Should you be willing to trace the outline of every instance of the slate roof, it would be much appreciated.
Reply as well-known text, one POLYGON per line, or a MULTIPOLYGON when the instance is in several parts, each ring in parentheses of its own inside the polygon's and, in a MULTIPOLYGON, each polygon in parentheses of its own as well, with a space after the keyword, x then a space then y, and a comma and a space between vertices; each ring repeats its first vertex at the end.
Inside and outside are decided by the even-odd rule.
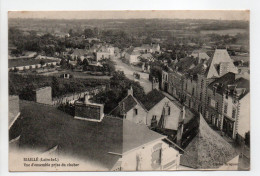
POLYGON ((228 88, 230 91, 229 95, 230 94, 231 96, 234 92, 234 90, 236 90, 239 96, 238 99, 240 99, 244 97, 250 90, 250 85, 249 80, 246 79, 241 77, 237 79, 236 78, 234 73, 229 72, 221 77, 216 79, 215 81, 210 84, 209 84, 208 88, 212 90, 213 90, 214 85, 217 88, 216 91, 217 92, 221 94, 225 93, 225 90, 228 88), (244 89, 244 91, 239 91, 239 89, 244 89))
POLYGON ((151 109, 157 104, 164 98, 167 97, 159 91, 160 90, 154 89, 147 94, 142 102, 145 107, 148 111, 151 109))
POLYGON ((205 51, 198 50, 194 50, 191 55, 192 56, 195 58, 199 57, 197 58, 201 59, 205 59, 208 60, 210 58, 205 51))
POLYGON ((123 120, 123 127, 124 125, 123 132, 123 141, 124 139, 123 146, 123 153, 125 153, 146 144, 147 143, 161 139, 166 138, 166 136, 164 136, 149 129, 146 125, 142 124, 135 124, 134 122, 127 120, 123 120))
POLYGON ((151 53, 145 53, 147 54, 143 54, 139 57, 146 59, 154 58, 153 57, 151 53))
POLYGON ((217 85, 217 87, 216 91, 221 94, 224 93, 225 90, 228 85, 233 83, 235 80, 235 74, 230 72, 226 74, 219 78, 218 78, 210 84, 209 84, 208 88, 212 90, 213 90, 214 85, 216 87, 217 85))
POLYGON ((184 150, 185 151, 182 156, 181 154, 180 161, 180 165, 185 166, 196 169, 214 169, 218 168, 235 157, 237 154, 234 148, 225 140, 217 133, 210 128, 207 123, 203 118, 201 115, 200 120, 200 125, 198 134, 196 135, 184 150))
POLYGON ((116 108, 112 110, 109 114, 120 117, 122 117, 123 114, 126 113, 133 108, 138 104, 140 104, 142 106, 140 102, 136 99, 132 96, 134 95, 128 95, 122 100, 121 101, 116 108))
POLYGON ((174 71, 175 69, 176 68, 178 72, 182 73, 186 73, 191 67, 192 65, 196 66, 198 62, 198 59, 196 58, 187 57, 185 58, 180 59, 177 63, 172 65, 171 67, 172 67, 174 71))
POLYGON ((211 62, 209 70, 207 76, 207 78, 219 77, 219 67, 220 63, 224 63, 229 65, 229 72, 237 72, 237 68, 234 66, 233 61, 230 57, 226 49, 216 49, 211 62))
POLYGON ((80 159, 97 163, 105 169, 110 170, 121 157, 122 154, 150 142, 157 140, 161 140, 164 136, 150 130, 144 125, 138 125, 133 122, 114 117, 105 116, 102 122, 94 122, 74 119, 73 117, 61 111, 54 107, 35 103, 36 102, 21 101, 21 117, 22 121, 18 121, 22 124, 13 126, 21 128, 9 130, 11 131, 20 132, 20 137, 19 146, 22 148, 36 149, 44 152, 56 146, 60 155, 68 155, 80 159), (118 153, 118 155, 107 153, 109 152, 118 153))

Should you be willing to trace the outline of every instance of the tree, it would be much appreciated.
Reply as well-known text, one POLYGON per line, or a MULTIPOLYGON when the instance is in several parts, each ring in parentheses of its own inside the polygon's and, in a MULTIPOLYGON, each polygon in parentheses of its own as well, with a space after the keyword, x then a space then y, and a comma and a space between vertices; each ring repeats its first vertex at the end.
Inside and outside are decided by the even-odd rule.
POLYGON ((73 29, 71 29, 69 30, 69 34, 71 37, 75 34, 74 33, 73 29))
POLYGON ((94 32, 90 29, 85 29, 84 32, 85 37, 88 38, 94 37, 94 32))
POLYGON ((54 76, 52 78, 52 95, 55 97, 59 95, 60 93, 60 84, 58 79, 54 76))
POLYGON ((40 64, 42 67, 45 63, 45 61, 43 60, 42 61, 41 59, 40 64))
POLYGON ((62 69, 67 68, 67 62, 65 58, 62 58, 60 62, 61 69, 62 68, 64 68, 62 69))

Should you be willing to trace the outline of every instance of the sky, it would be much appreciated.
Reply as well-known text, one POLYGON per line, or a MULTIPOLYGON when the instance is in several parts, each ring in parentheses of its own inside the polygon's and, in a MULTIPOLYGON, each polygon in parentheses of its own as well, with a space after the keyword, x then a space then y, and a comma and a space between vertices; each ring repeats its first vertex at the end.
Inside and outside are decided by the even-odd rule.
POLYGON ((124 10, 126 11, 9 11, 8 16, 10 18, 35 18, 58 19, 130 19, 145 18, 149 19, 153 18, 178 19, 205 19, 238 20, 249 20, 250 15, 249 11, 237 10, 230 11, 220 10, 196 10, 198 11, 190 10, 160 11, 159 10, 153 11, 149 10, 145 11, 130 11, 124 10))

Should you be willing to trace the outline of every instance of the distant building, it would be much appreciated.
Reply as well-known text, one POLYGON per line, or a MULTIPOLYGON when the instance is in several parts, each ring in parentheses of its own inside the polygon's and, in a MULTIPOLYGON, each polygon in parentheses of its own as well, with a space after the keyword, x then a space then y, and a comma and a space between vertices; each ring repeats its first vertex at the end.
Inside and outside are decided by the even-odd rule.
POLYGON ((112 57, 114 57, 114 47, 110 45, 104 45, 106 46, 102 46, 97 50, 96 55, 96 60, 99 61, 103 59, 108 59, 112 57))
POLYGON ((74 49, 73 53, 71 55, 72 58, 76 60, 78 58, 80 58, 82 62, 85 58, 85 54, 87 54, 87 51, 83 49, 79 49, 77 48, 75 49, 74 49))
POLYGON ((131 47, 125 52, 124 56, 126 60, 129 64, 133 64, 134 65, 140 63, 140 58, 138 57, 142 55, 141 54, 139 51, 134 51, 134 49, 135 48, 131 47))
POLYGON ((196 50, 192 52, 191 55, 192 57, 197 58, 199 59, 198 63, 202 62, 209 59, 210 58, 207 54, 206 52, 200 50, 196 50))
POLYGON ((154 61, 154 58, 151 53, 145 53, 147 54, 143 54, 139 56, 139 59, 141 60, 148 61, 146 62, 150 61, 154 61))
POLYGON ((161 88, 165 91, 172 95, 187 106, 194 109, 198 112, 204 116, 206 115, 207 95, 207 86, 213 81, 229 72, 238 73, 238 71, 228 53, 227 50, 221 49, 216 49, 214 54, 212 58, 202 61, 204 62, 199 61, 199 58, 189 57, 181 59, 176 63, 174 63, 168 67, 168 70, 164 70, 162 76, 161 88))

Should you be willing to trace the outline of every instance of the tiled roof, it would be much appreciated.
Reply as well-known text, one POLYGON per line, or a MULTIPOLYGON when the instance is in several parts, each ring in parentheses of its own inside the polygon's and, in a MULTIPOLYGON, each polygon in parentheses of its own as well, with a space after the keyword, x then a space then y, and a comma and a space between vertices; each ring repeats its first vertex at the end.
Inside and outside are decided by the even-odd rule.
POLYGON ((154 89, 151 91, 145 96, 144 101, 142 101, 143 104, 148 111, 151 109, 157 104, 164 98, 167 97, 159 91, 160 90, 154 89))
POLYGON ((210 128, 207 123, 203 118, 201 115, 200 120, 200 125, 198 134, 196 135, 184 150, 185 151, 183 155, 181 155, 180 161, 180 165, 186 166, 189 167, 196 169, 214 169, 218 168, 223 165, 227 162, 234 158, 237 154, 234 148, 225 140, 217 133, 210 128))
POLYGON ((235 74, 230 72, 226 74, 219 78, 218 78, 210 84, 209 84, 208 88, 212 90, 213 90, 213 87, 216 86, 217 86, 217 90, 216 91, 221 94, 224 93, 225 90, 228 85, 233 83, 235 80, 235 74))
POLYGON ((21 115, 23 119, 18 126, 23 127, 14 131, 20 131, 20 136, 21 134, 19 145, 22 148, 26 148, 37 149, 44 152, 56 146, 60 155, 69 155, 76 158, 99 164, 105 169, 110 170, 121 157, 122 154, 150 142, 157 140, 161 140, 164 136, 150 130, 144 125, 138 125, 132 122, 118 118, 106 116, 101 122, 94 122, 82 120, 78 120, 52 106, 48 106, 31 102, 23 101, 21 104, 21 115), (118 154, 112 154, 108 152, 116 153, 118 154))
POLYGON ((85 53, 86 55, 86 51, 83 49, 75 49, 72 54, 73 55, 80 56, 84 56, 85 53))

